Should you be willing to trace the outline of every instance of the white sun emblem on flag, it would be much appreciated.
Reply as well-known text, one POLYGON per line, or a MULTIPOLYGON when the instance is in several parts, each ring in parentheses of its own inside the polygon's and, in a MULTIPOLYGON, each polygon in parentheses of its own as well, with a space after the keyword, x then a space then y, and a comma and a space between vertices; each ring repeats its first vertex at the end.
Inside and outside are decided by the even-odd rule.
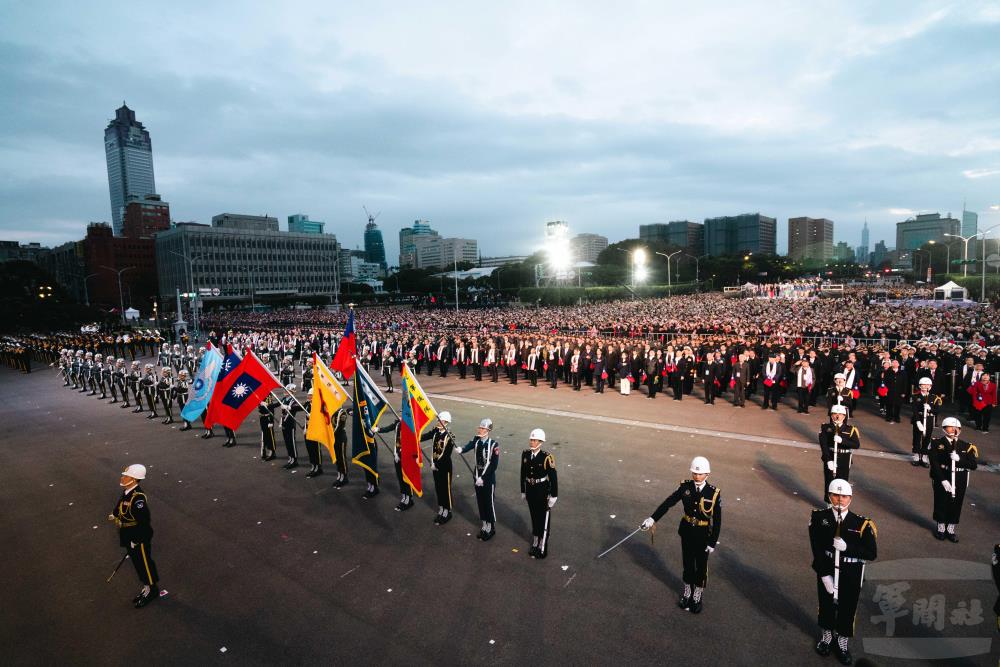
POLYGON ((234 397, 239 398, 244 398, 249 392, 249 387, 244 383, 239 383, 233 387, 232 392, 234 397))

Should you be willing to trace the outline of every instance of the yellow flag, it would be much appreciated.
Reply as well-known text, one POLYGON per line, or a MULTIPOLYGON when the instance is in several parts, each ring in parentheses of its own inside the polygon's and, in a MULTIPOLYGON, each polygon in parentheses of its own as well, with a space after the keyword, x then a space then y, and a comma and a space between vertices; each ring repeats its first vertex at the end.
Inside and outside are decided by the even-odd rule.
POLYGON ((323 362, 314 352, 313 383, 313 389, 311 409, 306 430, 306 438, 323 444, 329 453, 332 461, 336 464, 336 455, 334 446, 335 434, 331 422, 336 412, 347 400, 347 393, 323 362))

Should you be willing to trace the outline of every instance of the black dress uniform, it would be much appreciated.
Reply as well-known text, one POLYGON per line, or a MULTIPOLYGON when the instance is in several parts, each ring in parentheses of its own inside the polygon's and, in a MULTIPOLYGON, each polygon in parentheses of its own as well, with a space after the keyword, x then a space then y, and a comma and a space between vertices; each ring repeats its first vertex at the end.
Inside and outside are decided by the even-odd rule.
POLYGON ((823 463, 824 485, 824 497, 828 502, 829 498, 827 490, 833 479, 842 479, 848 482, 852 460, 853 450, 860 448, 860 433, 854 425, 849 425, 846 421, 840 427, 831 422, 823 423, 817 438, 821 449, 821 459, 823 463), (828 463, 835 462, 835 471, 830 471, 828 463), (835 443, 834 438, 839 435, 841 439, 841 443, 835 443), (833 456, 836 448, 837 457, 833 456))
MULTIPOLYGON (((721 531, 722 505, 719 489, 706 482, 702 484, 700 490, 693 480, 682 480, 676 491, 664 500, 651 516, 654 521, 659 521, 671 507, 681 502, 685 512, 681 518, 678 531, 682 541, 683 581, 687 586, 703 589, 707 582, 707 561, 709 552, 707 547, 715 548, 721 531)), ((693 602, 685 596, 681 600, 681 608, 688 608, 695 613, 701 612, 700 594, 698 600, 693 602)))
POLYGON ((550 532, 550 519, 551 509, 548 500, 557 498, 558 492, 557 473, 553 456, 541 449, 533 450, 529 448, 523 451, 521 458, 520 483, 521 492, 527 501, 531 518, 533 545, 529 554, 535 558, 543 558, 547 557, 548 540, 550 532))
POLYGON ((290 396, 282 402, 282 414, 280 420, 280 424, 288 458, 288 462, 283 467, 287 469, 298 467, 297 456, 297 449, 295 439, 295 431, 297 424, 294 415, 301 411, 301 407, 290 396))
POLYGON ((959 438, 952 439, 946 436, 932 440, 930 454, 930 475, 933 487, 934 501, 933 519, 938 524, 935 536, 939 539, 945 538, 942 526, 947 526, 947 538, 954 542, 958 541, 955 529, 960 520, 964 497, 969 481, 969 473, 977 468, 978 450, 976 446, 959 438), (958 454, 958 461, 954 461, 950 455, 954 452, 958 454), (943 481, 952 487, 951 491, 946 490, 943 481))
POLYGON ((818 623, 822 630, 836 633, 839 637, 848 638, 853 637, 857 605, 862 587, 865 562, 877 559, 877 530, 874 522, 849 510, 839 513, 830 507, 812 511, 809 534, 813 558, 812 567, 817 576, 817 587, 819 602, 818 623), (839 569, 833 544, 836 537, 843 539, 847 548, 839 554, 839 569), (823 577, 833 577, 837 598, 827 590, 823 577))
POLYGON ((141 582, 151 588, 148 596, 142 601, 137 597, 135 601, 137 606, 143 606, 149 599, 158 595, 158 572, 151 554, 151 541, 153 534, 147 497, 138 485, 123 492, 112 514, 116 525, 119 529, 120 545, 126 548, 141 582))
POLYGON ((421 441, 433 440, 432 451, 432 473, 439 511, 434 521, 438 525, 446 523, 452 519, 452 512, 451 481, 453 470, 451 455, 455 444, 454 435, 449 431, 439 426, 421 437, 421 441))
POLYGON ((912 451, 913 457, 912 464, 916 466, 929 457, 932 435, 942 403, 940 396, 929 393, 925 396, 918 393, 912 397, 912 413, 911 417, 912 433, 912 451), (923 425, 924 431, 919 430, 918 424, 923 425))
POLYGON ((496 519, 494 503, 496 480, 496 472, 500 454, 499 443, 492 438, 475 436, 470 442, 458 449, 460 454, 474 448, 476 459, 474 470, 476 478, 482 480, 482 484, 475 487, 478 509, 480 518, 484 526, 476 538, 486 541, 494 537, 496 519))
POLYGON ((275 442, 274 427, 275 421, 274 410, 278 408, 279 404, 275 400, 270 400, 265 403, 261 403, 258 407, 259 417, 259 423, 261 431, 261 461, 269 461, 275 458, 275 442))
POLYGON ((349 459, 347 453, 347 439, 346 428, 348 413, 346 409, 340 407, 335 413, 331 423, 334 431, 334 449, 336 457, 336 466, 339 474, 337 480, 333 483, 333 487, 340 488, 348 483, 348 467, 349 459))

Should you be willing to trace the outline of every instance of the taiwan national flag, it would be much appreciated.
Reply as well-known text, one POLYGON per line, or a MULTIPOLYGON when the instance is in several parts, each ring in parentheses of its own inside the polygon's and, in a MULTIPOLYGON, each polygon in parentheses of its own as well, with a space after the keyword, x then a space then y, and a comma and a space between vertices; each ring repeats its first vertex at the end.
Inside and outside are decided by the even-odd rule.
POLYGON ((215 405, 215 392, 218 388, 219 384, 223 382, 227 375, 241 363, 242 357, 234 350, 230 344, 226 344, 226 352, 217 376, 211 397, 208 403, 204 419, 205 427, 209 429, 214 421, 212 411, 215 405))
POLYGON ((215 422, 233 430, 237 429, 248 414, 258 406, 270 392, 281 386, 271 372, 263 365, 252 351, 248 350, 246 355, 240 363, 217 382, 206 420, 206 427, 211 427, 215 422))
POLYGON ((329 366, 331 370, 340 372, 346 380, 350 380, 355 374, 356 370, 356 343, 354 323, 354 314, 352 309, 349 315, 343 339, 338 346, 335 354, 329 366))

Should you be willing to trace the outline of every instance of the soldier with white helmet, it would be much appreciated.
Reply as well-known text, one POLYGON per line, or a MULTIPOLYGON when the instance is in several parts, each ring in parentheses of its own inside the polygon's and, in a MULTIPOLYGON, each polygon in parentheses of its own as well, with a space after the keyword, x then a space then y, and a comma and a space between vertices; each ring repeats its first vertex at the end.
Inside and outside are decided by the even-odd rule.
POLYGON ((496 476, 500 451, 498 442, 489 436, 493 428, 493 422, 489 417, 481 420, 476 435, 466 445, 456 448, 460 455, 470 450, 475 449, 475 464, 474 468, 476 497, 481 523, 481 529, 477 536, 478 540, 489 541, 495 534, 496 517, 494 503, 496 476))
POLYGON ((138 483, 146 477, 146 468, 139 464, 132 464, 122 470, 119 483, 124 490, 112 513, 108 517, 119 529, 120 545, 128 550, 128 554, 143 585, 138 595, 133 598, 133 603, 136 608, 141 608, 159 596, 158 575, 156 565, 151 556, 151 541, 153 534, 148 499, 138 483))
POLYGON ((539 428, 534 428, 529 435, 529 448, 523 451, 521 456, 520 485, 522 499, 527 501, 532 524, 532 546, 528 554, 533 558, 544 559, 547 555, 551 508, 555 505, 558 495, 558 483, 554 457, 540 448, 546 440, 545 432, 539 428))
POLYGON ((863 584, 864 564, 877 558, 877 528, 872 520, 849 511, 853 492, 850 483, 841 479, 833 479, 827 489, 832 507, 814 510, 809 524, 809 534, 813 558, 812 568, 816 574, 819 603, 818 621, 822 634, 814 649, 820 656, 827 656, 833 648, 838 660, 846 666, 853 663, 847 640, 853 637, 857 605, 863 584))
POLYGON ((956 529, 960 519, 965 493, 969 483, 969 473, 977 468, 978 450, 976 446, 960 438, 961 423, 957 418, 949 417, 942 421, 943 436, 932 441, 929 457, 934 500, 933 520, 937 523, 935 537, 939 540, 947 539, 955 544, 958 540, 956 529))
POLYGON ((847 424, 847 406, 835 404, 831 408, 830 421, 822 424, 818 437, 823 465, 824 483, 823 487, 825 498, 830 482, 834 479, 849 480, 853 451, 860 447, 860 433, 854 425, 847 424))
POLYGON ((438 512, 434 520, 435 525, 443 525, 452 519, 451 481, 453 469, 451 456, 455 443, 455 436, 448 428, 452 420, 451 412, 446 411, 438 413, 438 424, 436 428, 422 435, 421 441, 432 440, 431 466, 435 492, 438 502, 438 512))
POLYGON ((929 377, 925 376, 918 381, 918 393, 913 396, 911 400, 912 412, 911 416, 912 434, 912 456, 911 465, 929 467, 929 452, 932 435, 942 403, 941 397, 930 392, 934 381, 929 377))
POLYGON ((684 590, 679 602, 680 607, 697 614, 702 610, 702 595, 707 582, 707 559, 716 547, 721 529, 722 509, 720 490, 706 481, 711 471, 709 462, 705 457, 697 456, 692 461, 690 468, 692 479, 682 480, 678 487, 641 525, 644 530, 652 529, 657 521, 665 515, 670 508, 680 502, 685 510, 677 532, 681 536, 684 590))
MULTIPOLYGON (((178 407, 178 414, 181 414, 186 404, 190 385, 190 377, 186 369, 181 369, 178 373, 178 377, 173 387, 173 400, 175 400, 178 407)), ((192 426, 189 420, 183 418, 183 426, 177 430, 182 431, 191 430, 192 426)))
POLYGON ((133 412, 138 413, 143 412, 142 401, 142 372, 140 362, 136 360, 132 360, 130 366, 128 381, 129 386, 133 394, 136 406, 133 412))
POLYGON ((285 389, 289 395, 282 399, 280 406, 280 417, 279 424, 281 428, 288 459, 283 469, 292 469, 298 467, 297 454, 297 449, 295 437, 295 430, 297 423, 295 416, 302 409, 291 395, 296 389, 295 384, 286 384, 285 389))
POLYGON ((144 367, 144 374, 141 382, 143 393, 149 407, 149 413, 146 418, 150 420, 159 417, 156 406, 157 390, 157 379, 155 373, 154 364, 148 363, 144 367))
POLYGON ((832 414, 832 407, 839 405, 843 406, 850 410, 853 402, 853 398, 852 389, 846 385, 846 376, 843 372, 839 372, 834 375, 834 385, 828 389, 826 398, 828 409, 828 416, 832 414))
POLYGON ((162 422, 164 424, 171 424, 175 421, 173 417, 174 385, 171 368, 164 366, 161 370, 161 376, 156 386, 157 394, 159 398, 166 417, 162 422))

